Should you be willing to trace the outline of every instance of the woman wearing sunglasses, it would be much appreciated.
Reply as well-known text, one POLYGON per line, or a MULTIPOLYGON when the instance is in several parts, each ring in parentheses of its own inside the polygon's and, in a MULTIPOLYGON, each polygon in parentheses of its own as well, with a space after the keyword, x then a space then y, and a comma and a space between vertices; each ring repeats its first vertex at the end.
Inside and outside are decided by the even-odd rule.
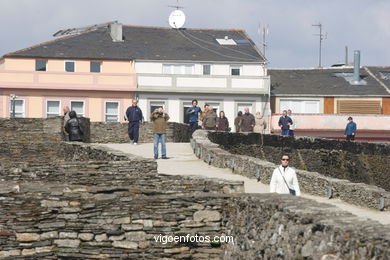
POLYGON ((290 194, 296 196, 300 196, 300 192, 299 185, 296 174, 295 170, 289 167, 289 163, 290 157, 288 154, 283 154, 281 158, 281 164, 273 172, 270 184, 270 193, 275 192, 281 194, 290 194))

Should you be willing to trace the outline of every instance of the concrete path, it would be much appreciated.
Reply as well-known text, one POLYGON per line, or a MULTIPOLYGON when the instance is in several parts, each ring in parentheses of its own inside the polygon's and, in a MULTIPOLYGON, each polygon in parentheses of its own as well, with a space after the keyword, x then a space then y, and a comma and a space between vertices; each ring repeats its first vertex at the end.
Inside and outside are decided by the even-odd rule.
MULTIPOLYGON (((194 154, 189 143, 167 143, 167 152, 168 160, 158 159, 158 173, 161 173, 175 175, 198 175, 210 178, 217 178, 229 180, 243 181, 246 193, 269 193, 269 186, 243 176, 234 174, 228 169, 217 168, 209 165, 198 159, 194 154)), ((322 197, 305 194, 301 196, 307 198, 320 202, 331 204, 362 218, 375 220, 383 224, 390 224, 390 212, 382 212, 371 209, 361 207, 346 203, 338 199, 329 199, 322 197)), ((106 146, 113 149, 151 159, 153 158, 153 144, 149 143, 135 145, 127 144, 101 144, 102 146, 106 146)))

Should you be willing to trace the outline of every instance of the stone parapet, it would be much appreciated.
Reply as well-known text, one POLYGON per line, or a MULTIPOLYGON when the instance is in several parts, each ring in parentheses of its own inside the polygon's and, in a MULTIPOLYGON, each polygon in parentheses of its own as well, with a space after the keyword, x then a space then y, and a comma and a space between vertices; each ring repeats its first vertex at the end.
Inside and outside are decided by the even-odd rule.
MULTIPOLYGON (((349 203, 365 207, 385 210, 390 208, 390 192, 378 187, 361 183, 353 183, 347 180, 338 179, 325 176, 316 172, 313 172, 296 169, 297 174, 301 190, 306 193, 314 195, 325 196, 331 198, 338 198, 349 203)), ((233 154, 221 148, 219 144, 213 143, 209 138, 209 132, 197 130, 194 134, 191 143, 193 149, 196 156, 211 165, 222 168, 231 168, 232 172, 252 179, 256 178, 263 183, 269 184, 273 170, 278 166, 271 162, 245 155, 233 154)), ((247 139, 254 138, 253 134, 247 139)), ((281 157, 279 153, 277 160, 281 157)), ((247 143, 251 141, 245 139, 247 143)), ((219 133, 210 133, 214 135, 219 133)), ((241 133, 240 139, 243 138, 241 133)))
MULTIPOLYGON (((91 142, 96 143, 129 143, 130 141, 128 135, 128 123, 122 123, 91 122, 91 142)), ((191 136, 191 132, 189 127, 187 124, 183 124, 172 122, 168 122, 167 134, 166 137, 168 142, 189 142, 191 136)), ((139 142, 148 143, 153 142, 153 124, 149 122, 146 122, 140 126, 140 133, 139 142)))

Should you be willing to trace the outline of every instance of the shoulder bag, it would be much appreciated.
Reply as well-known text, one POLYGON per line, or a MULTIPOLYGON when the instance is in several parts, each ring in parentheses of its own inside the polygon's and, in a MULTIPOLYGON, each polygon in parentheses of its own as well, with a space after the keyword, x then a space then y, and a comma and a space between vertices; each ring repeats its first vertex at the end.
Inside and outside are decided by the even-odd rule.
POLYGON ((296 192, 295 190, 290 188, 285 179, 281 171, 280 170, 279 166, 278 165, 278 169, 285 183, 289 190, 290 195, 296 196, 296 192))

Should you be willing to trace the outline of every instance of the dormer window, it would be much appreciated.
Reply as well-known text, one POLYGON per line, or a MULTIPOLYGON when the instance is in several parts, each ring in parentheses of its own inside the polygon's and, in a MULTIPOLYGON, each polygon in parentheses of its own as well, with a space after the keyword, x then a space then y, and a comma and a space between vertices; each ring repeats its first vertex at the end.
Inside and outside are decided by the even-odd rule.
POLYGON ((36 60, 35 63, 35 71, 46 71, 47 69, 47 60, 36 60))

